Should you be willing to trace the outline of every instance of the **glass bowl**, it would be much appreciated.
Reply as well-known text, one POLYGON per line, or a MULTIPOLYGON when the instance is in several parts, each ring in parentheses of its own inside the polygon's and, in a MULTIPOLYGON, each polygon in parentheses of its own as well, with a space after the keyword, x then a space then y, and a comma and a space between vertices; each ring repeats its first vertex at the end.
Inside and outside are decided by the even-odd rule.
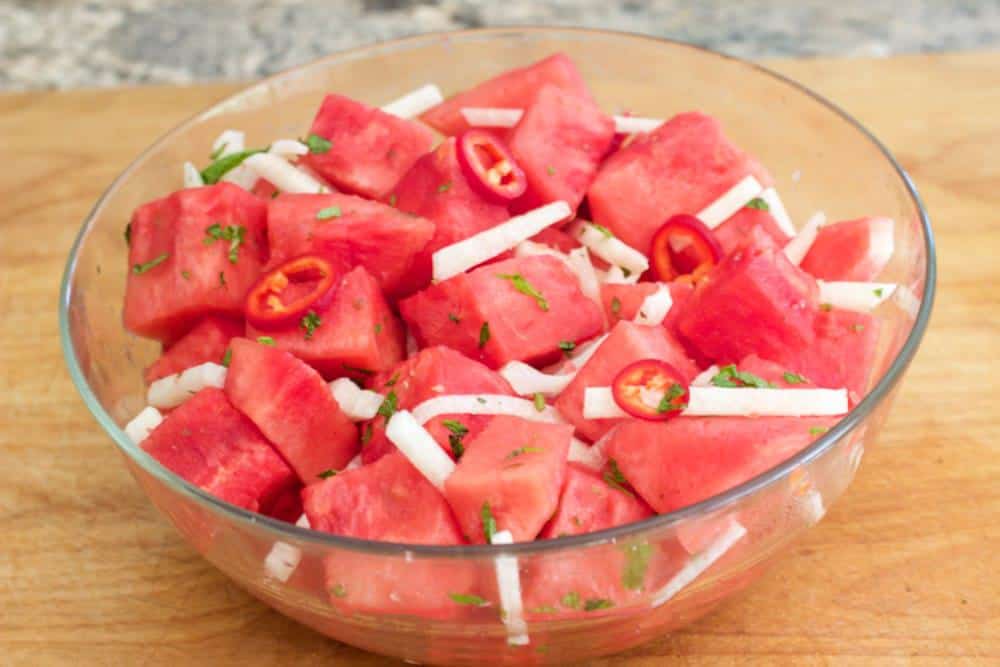
POLYGON ((928 218, 912 183, 888 151, 853 118, 800 85, 756 65, 683 44, 652 38, 593 30, 517 28, 428 35, 343 52, 262 81, 211 107, 152 144, 105 192, 85 222, 68 259, 60 301, 62 342, 70 372, 89 409, 124 455, 125 463, 152 501, 203 556, 262 601, 326 635, 361 648, 424 663, 472 664, 540 664, 576 660, 623 650, 687 624, 752 583, 798 535, 815 523, 851 482, 865 448, 876 439, 904 373, 921 340, 929 318, 935 282, 934 248, 928 218), (571 55, 605 110, 660 118, 696 108, 720 118, 730 138, 768 165, 792 218, 800 222, 817 209, 834 220, 875 213, 896 219, 895 253, 884 279, 903 284, 912 298, 883 304, 879 361, 870 393, 845 418, 798 455, 732 490, 670 514, 592 534, 509 546, 437 547, 370 542, 311 531, 248 512, 214 498, 166 470, 128 439, 121 427, 145 405, 141 370, 157 356, 157 345, 127 333, 120 322, 127 263, 122 231, 135 206, 181 187, 181 163, 204 158, 214 137, 227 127, 246 130, 250 146, 304 134, 323 95, 332 90, 378 105, 431 81, 449 94, 508 68, 524 65, 559 50, 571 55), (528 637, 510 637, 497 601, 495 563, 499 556, 515 557, 524 599, 528 637), (278 542, 283 553, 301 557, 287 582, 271 574, 264 561, 278 542), (488 605, 459 604, 448 593, 475 590, 488 605))

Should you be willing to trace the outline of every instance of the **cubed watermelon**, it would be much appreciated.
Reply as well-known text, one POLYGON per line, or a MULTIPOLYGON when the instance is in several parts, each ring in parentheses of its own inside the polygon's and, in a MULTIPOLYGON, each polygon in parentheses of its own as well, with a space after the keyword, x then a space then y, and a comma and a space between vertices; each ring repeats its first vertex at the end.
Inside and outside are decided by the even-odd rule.
POLYGON ((421 117, 424 122, 446 135, 456 135, 469 128, 460 111, 464 107, 501 107, 524 109, 531 105, 539 91, 546 85, 553 85, 582 97, 590 96, 586 85, 572 60, 565 54, 557 53, 528 66, 509 70, 474 87, 453 96, 424 113, 421 117))
POLYGON ((540 363, 556 360, 560 354, 560 341, 579 342, 597 334, 603 329, 603 318, 597 305, 582 293, 575 275, 557 258, 546 256, 527 256, 490 264, 431 286, 400 302, 400 311, 420 345, 447 345, 496 369, 512 360, 540 363))
POLYGON ((830 428, 838 418, 744 417, 681 417, 664 422, 633 420, 622 423, 605 442, 605 453, 614 461, 633 489, 658 512, 665 513, 690 505, 730 489, 777 465, 802 449, 816 438, 814 429, 830 428))
POLYGON ((221 390, 208 388, 199 392, 167 415, 163 421, 142 443, 143 448, 166 468, 193 484, 227 502, 252 511, 268 512, 286 491, 297 487, 298 481, 293 471, 272 447, 253 423, 233 406, 221 390))
POLYGON ((232 403, 255 423, 296 471, 304 484, 314 483, 322 472, 342 469, 356 453, 358 448, 358 435, 356 427, 341 411, 328 386, 314 369, 285 351, 243 338, 234 338, 230 344, 232 355, 224 389, 232 403))
POLYGON ((320 323, 310 334, 297 323, 286 329, 261 331, 248 324, 246 336, 252 339, 266 335, 274 339, 276 347, 290 352, 316 369, 327 379, 343 376, 361 377, 391 368, 405 358, 404 333, 401 324, 385 300, 377 281, 360 265, 343 277, 329 306, 316 313, 320 323))
POLYGON ((484 515, 493 516, 497 530, 509 530, 515 541, 529 541, 535 538, 555 511, 566 472, 568 450, 573 431, 572 425, 537 422, 506 415, 495 417, 468 445, 467 451, 445 483, 444 495, 452 509, 465 536, 474 543, 485 543, 484 515))
POLYGON ((377 279, 389 298, 416 288, 406 283, 416 257, 434 235, 434 222, 399 211, 387 205, 344 194, 311 195, 303 194, 284 194, 269 203, 267 213, 272 267, 304 254, 319 254, 346 271, 361 264, 377 279))
POLYGON ((180 339, 165 349, 160 358, 147 368, 144 375, 146 383, 150 383, 165 376, 178 373, 206 362, 222 363, 230 341, 233 337, 243 335, 244 326, 241 320, 218 316, 207 316, 200 321, 180 339))
POLYGON ((752 353, 777 361, 782 355, 800 352, 812 344, 815 338, 813 327, 818 305, 818 288, 813 278, 792 264, 766 233, 757 226, 751 230, 751 242, 728 256, 706 276, 689 299, 683 303, 677 316, 677 327, 686 343, 702 357, 713 362, 732 363, 752 353))
POLYGON ((638 138, 609 157, 602 165, 587 195, 594 221, 608 228, 629 245, 645 253, 649 252, 653 235, 668 218, 677 213, 696 214, 714 201, 747 175, 753 175, 765 187, 773 181, 762 166, 725 138, 720 122, 704 113, 690 112, 679 114, 649 134, 638 138))
MULTIPOLYGON (((633 320, 638 314, 640 308, 645 299, 657 290, 657 283, 645 282, 640 282, 633 284, 626 284, 606 283, 601 286, 601 298, 608 322, 612 326, 620 320, 633 320)), ((689 283, 673 282, 668 285, 671 296, 672 305, 662 323, 673 336, 678 337, 676 325, 677 316, 681 309, 681 304, 693 293, 693 288, 689 283)))
POLYGON ((645 359, 658 359, 666 362, 678 370, 688 383, 698 372, 698 367, 687 357, 683 348, 664 327, 639 325, 628 321, 620 321, 612 330, 607 338, 556 400, 555 405, 565 418, 578 429, 578 434, 594 442, 623 419, 583 419, 583 401, 586 388, 610 385, 618 373, 628 364, 645 359))
POLYGON ((894 247, 894 221, 884 217, 865 217, 857 219, 839 222, 820 228, 815 241, 801 264, 802 268, 818 279, 832 281, 870 281, 877 277, 890 261, 894 247))
POLYGON ((435 226, 434 237, 415 258, 411 274, 404 281, 415 289, 423 288, 430 283, 432 272, 431 256, 437 250, 492 227, 509 218, 507 207, 485 201, 468 184, 457 159, 455 139, 449 138, 442 142, 435 151, 420 158, 396 186, 387 200, 400 210, 431 220, 435 226))
MULTIPOLYGON (((399 409, 410 409, 436 396, 451 394, 494 394, 513 395, 513 390, 499 374, 483 365, 447 347, 436 346, 422 349, 418 354, 402 362, 391 370, 382 373, 372 378, 371 387, 387 397, 399 409)), ((453 454, 449 436, 454 433, 444 425, 445 421, 456 420, 469 431, 461 440, 464 445, 469 443, 492 417, 479 415, 442 415, 429 421, 425 426, 449 454, 453 454)), ((379 416, 362 426, 362 460, 368 464, 395 450, 395 446, 385 436, 385 417, 379 416)))
POLYGON ((650 507, 633 493, 622 487, 609 485, 600 474, 579 464, 569 463, 566 478, 556 512, 539 535, 542 540, 593 532, 642 520, 654 514, 650 507))
POLYGON ((132 332, 169 343, 179 338, 196 322, 207 315, 218 313, 241 318, 245 293, 257 278, 267 254, 267 206, 261 199, 230 183, 221 183, 212 186, 185 189, 139 207, 134 213, 130 226, 129 272, 126 287, 124 314, 125 326, 132 332))
POLYGON ((515 205, 515 210, 524 211, 558 200, 566 201, 574 211, 581 202, 614 135, 614 121, 604 114, 588 95, 582 96, 555 86, 545 86, 538 93, 510 135, 509 148, 514 158, 524 171, 528 181, 528 190, 515 205))
POLYGON ((433 133, 419 123, 401 118, 340 95, 331 94, 326 96, 312 123, 310 133, 329 140, 332 145, 326 152, 312 152, 302 157, 300 162, 314 170, 341 190, 379 200, 388 194, 399 180, 419 158, 432 148, 434 140, 433 133))
POLYGON ((782 247, 791 239, 780 227, 772 215, 767 211, 749 207, 744 207, 720 225, 713 230, 713 235, 720 245, 724 253, 728 255, 743 245, 750 239, 752 228, 759 226, 777 245, 782 247))

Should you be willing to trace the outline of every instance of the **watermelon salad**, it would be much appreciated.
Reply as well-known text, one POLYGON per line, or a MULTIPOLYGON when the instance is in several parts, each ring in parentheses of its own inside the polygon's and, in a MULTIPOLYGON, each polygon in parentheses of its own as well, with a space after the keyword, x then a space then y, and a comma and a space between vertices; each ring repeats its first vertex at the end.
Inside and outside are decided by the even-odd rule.
MULTIPOLYGON (((879 339, 878 310, 899 288, 879 279, 893 255, 893 221, 879 215, 829 222, 821 212, 794 225, 763 163, 730 141, 716 118, 693 110, 664 119, 609 114, 599 107, 570 58, 557 54, 444 98, 431 84, 380 108, 332 92, 323 100, 305 136, 250 145, 238 129, 221 133, 203 167, 183 164, 184 188, 138 207, 125 231, 130 257, 123 319, 130 332, 160 341, 163 354, 145 371, 149 405, 126 426, 127 435, 168 469, 228 503, 319 531, 369 540, 432 545, 507 544, 590 533, 676 510, 734 487, 804 449, 860 401, 870 385, 879 339)), ((620 582, 621 563, 566 565, 520 577, 515 557, 502 556, 491 588, 451 570, 443 593, 440 572, 383 572, 377 586, 412 584, 390 602, 372 589, 351 592, 337 576, 355 566, 342 560, 326 574, 333 604, 448 616, 466 606, 501 605, 513 643, 524 641, 530 618, 614 608, 642 588, 620 582)), ((682 539, 689 560, 656 593, 662 603, 747 533, 736 521, 682 539)), ((269 574, 285 581, 297 567, 298 550, 279 542, 266 559, 269 574)), ((806 478, 798 480, 818 515, 823 501, 806 478)), ((626 569, 637 554, 623 554, 626 569)))

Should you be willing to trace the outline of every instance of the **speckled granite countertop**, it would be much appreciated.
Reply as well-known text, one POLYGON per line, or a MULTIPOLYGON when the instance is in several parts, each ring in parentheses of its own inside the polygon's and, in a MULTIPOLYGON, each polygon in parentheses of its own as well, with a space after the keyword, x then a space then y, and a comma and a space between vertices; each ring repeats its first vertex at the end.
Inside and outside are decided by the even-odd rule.
POLYGON ((263 76, 337 50, 414 33, 484 26, 530 24, 590 26, 632 31, 686 40, 743 57, 838 55, 888 55, 896 53, 1000 47, 1000 0, 699 0, 554 0, 550 2, 523 0, 217 0, 210 2, 183 0, 0 0, 0 89, 14 90, 117 85, 127 83, 185 83, 207 80, 244 80, 263 76))

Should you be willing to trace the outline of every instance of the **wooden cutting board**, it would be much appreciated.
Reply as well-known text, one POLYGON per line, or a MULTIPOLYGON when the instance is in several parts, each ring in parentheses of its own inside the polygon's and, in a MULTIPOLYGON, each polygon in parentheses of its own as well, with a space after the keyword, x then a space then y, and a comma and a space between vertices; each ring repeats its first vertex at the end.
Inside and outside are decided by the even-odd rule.
MULTIPOLYGON (((592 665, 906 663, 998 664, 1000 657, 1000 283, 1000 52, 864 60, 779 61, 769 64, 835 100, 875 132, 899 157, 925 196, 937 232, 941 281, 933 323, 877 447, 870 451, 849 493, 779 566, 742 597, 681 632, 592 665)), ((111 443, 85 409, 65 372, 58 344, 56 296, 65 257, 84 215, 107 184, 152 138, 235 88, 227 86, 0 95, 0 483, 0 665, 101 664, 377 665, 393 663, 323 638, 256 602, 199 558, 155 512, 127 473, 111 443)))

